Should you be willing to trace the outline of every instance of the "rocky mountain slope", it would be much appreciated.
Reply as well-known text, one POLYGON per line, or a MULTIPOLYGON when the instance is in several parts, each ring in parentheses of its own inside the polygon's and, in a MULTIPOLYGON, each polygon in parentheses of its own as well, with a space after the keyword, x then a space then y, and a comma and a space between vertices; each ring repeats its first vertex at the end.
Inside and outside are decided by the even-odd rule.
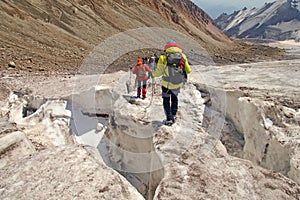
MULTIPOLYGON (((263 48, 257 48, 253 46, 237 44, 232 42, 214 26, 212 21, 207 14, 188 0, 181 1, 175 0, 125 0, 119 1, 115 0, 97 1, 80 0, 30 1, 32 0, 20 1, 5 0, 0 2, 0 15, 1 19, 0 26, 0 46, 1 50, 0 61, 1 71, 6 70, 8 65, 12 68, 14 68, 13 73, 37 72, 49 72, 53 73, 61 71, 69 73, 75 73, 85 58, 95 47, 108 38, 116 34, 121 33, 127 30, 146 27, 161 27, 179 31, 193 38, 205 48, 217 62, 243 62, 245 57, 249 60, 256 60, 268 58, 280 54, 279 49, 267 51, 263 48), (252 51, 256 48, 256 52, 252 51)), ((123 68, 127 68, 129 63, 134 61, 140 56, 142 51, 138 51, 138 55, 133 56, 128 64, 128 60, 131 56, 126 57, 126 63, 123 63, 123 68)), ((147 41, 147 36, 141 42, 147 41)), ((12 71, 5 71, 6 74, 12 71)), ((161 44, 160 50, 164 44, 161 44)))
POLYGON ((267 3, 261 8, 253 8, 251 9, 245 8, 239 11, 235 11, 234 13, 230 14, 225 13, 219 16, 215 21, 216 25, 222 30, 230 37, 243 38, 255 38, 259 39, 282 40, 288 40, 292 39, 298 41, 300 38, 300 11, 292 6, 292 0, 278 0, 272 3, 267 3))

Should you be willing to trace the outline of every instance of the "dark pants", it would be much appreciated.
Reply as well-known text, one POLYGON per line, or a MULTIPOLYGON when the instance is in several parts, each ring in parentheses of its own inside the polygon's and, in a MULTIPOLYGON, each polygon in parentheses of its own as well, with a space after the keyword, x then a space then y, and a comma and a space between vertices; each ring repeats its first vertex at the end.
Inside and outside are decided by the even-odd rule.
POLYGON ((146 91, 147 84, 147 80, 138 80, 137 96, 138 97, 140 97, 141 93, 141 89, 143 86, 142 93, 143 98, 146 98, 146 93, 147 89, 146 91))
POLYGON ((141 87, 146 88, 147 82, 147 80, 138 80, 138 89, 141 89, 141 87))
POLYGON ((163 101, 163 105, 167 120, 173 120, 173 116, 177 116, 176 115, 178 108, 178 97, 179 89, 173 90, 171 90, 162 86, 162 93, 163 101), (171 103, 170 101, 171 99, 171 103))

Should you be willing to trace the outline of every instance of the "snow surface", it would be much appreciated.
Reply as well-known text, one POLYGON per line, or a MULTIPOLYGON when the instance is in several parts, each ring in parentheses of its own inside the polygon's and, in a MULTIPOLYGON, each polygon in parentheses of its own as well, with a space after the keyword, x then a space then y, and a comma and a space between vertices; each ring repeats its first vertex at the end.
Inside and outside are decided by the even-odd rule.
MULTIPOLYGON (((32 179, 27 176, 23 178, 24 165, 32 176, 38 179, 30 190, 35 192, 42 187, 46 187, 51 176, 43 161, 50 162, 56 166, 54 171, 60 178, 65 173, 76 183, 80 183, 74 175, 79 171, 84 178, 89 177, 83 171, 94 165, 98 165, 98 161, 90 163, 82 162, 87 160, 82 147, 75 151, 70 147, 66 149, 71 118, 78 122, 77 142, 96 147, 104 160, 109 159, 111 165, 106 164, 117 171, 122 172, 141 193, 156 190, 157 199, 168 199, 178 197, 182 199, 196 199, 200 197, 216 199, 221 197, 225 199, 253 199, 253 193, 257 199, 268 199, 272 198, 287 199, 295 197, 300 191, 298 186, 300 174, 299 145, 299 125, 300 113, 299 108, 300 90, 300 59, 275 61, 222 66, 212 66, 194 65, 187 84, 183 87, 179 96, 179 105, 178 120, 172 127, 162 126, 161 122, 164 117, 159 79, 157 79, 157 93, 153 94, 150 85, 147 99, 143 100, 130 101, 130 97, 136 93, 132 89, 128 95, 125 84, 129 77, 129 72, 120 72, 97 77, 90 75, 81 75, 67 79, 58 76, 52 77, 45 77, 41 80, 32 82, 28 87, 36 96, 45 94, 48 98, 61 96, 70 98, 73 94, 77 103, 83 102, 82 108, 76 106, 71 110, 80 113, 72 116, 67 109, 67 101, 50 100, 41 106, 36 113, 23 119, 20 115, 25 102, 13 96, 6 111, 10 113, 10 119, 22 127, 22 130, 29 139, 48 148, 59 145, 53 150, 43 151, 47 155, 36 156, 13 166, 17 173, 16 180, 12 174, 8 165, 6 173, 1 173, 7 192, 17 188, 24 193, 24 184, 18 185, 17 181, 32 179), (229 118, 245 139, 242 159, 228 155, 225 146, 219 141, 225 122, 225 116, 229 118), (94 115, 101 111, 110 111, 111 116, 110 120, 111 124, 108 131, 94 119, 86 120, 83 114, 94 115), (203 127, 205 107, 204 101, 211 105, 210 109, 215 109, 209 116, 208 127, 203 127), (61 168, 61 160, 73 160, 77 157, 77 162, 68 163, 64 169, 68 170, 76 167, 74 172, 56 170, 61 168), (96 109, 101 103, 100 99, 110 99, 109 104, 103 103, 108 109, 96 109), (46 174, 41 185, 37 174, 46 174), (61 135, 57 137, 48 137, 55 132, 61 135), (209 103, 204 99, 203 94, 209 96, 209 103), (257 164, 271 170, 261 169, 257 164), (49 153, 54 154, 49 161, 49 153), (41 166, 33 170, 31 166, 41 166), (49 84, 54 86, 49 89, 49 84)), ((90 179, 79 185, 83 188, 92 181, 110 181, 112 172, 98 171, 96 178, 90 179)), ((10 79, 2 79, 9 84, 24 84, 29 77, 17 76, 10 79)), ((278 44, 289 48, 294 52, 299 52, 300 45, 289 40, 278 44)), ((107 183, 108 187, 121 185, 120 181, 115 184, 107 183)), ((94 169, 89 170, 94 173, 94 169)))

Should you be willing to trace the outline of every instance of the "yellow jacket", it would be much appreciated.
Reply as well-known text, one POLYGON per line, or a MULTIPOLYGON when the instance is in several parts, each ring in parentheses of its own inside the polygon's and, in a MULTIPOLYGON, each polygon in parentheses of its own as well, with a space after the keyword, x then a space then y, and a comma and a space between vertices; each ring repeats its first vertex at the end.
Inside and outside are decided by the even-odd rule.
MULTIPOLYGON (((162 76, 165 77, 169 76, 169 71, 167 65, 167 58, 165 54, 162 54, 159 59, 157 64, 157 68, 156 69, 152 74, 153 77, 158 77, 162 76)), ((183 50, 177 47, 171 47, 165 50, 167 51, 164 52, 168 53, 177 52, 182 53, 183 58, 184 58, 184 69, 187 74, 188 74, 192 71, 187 59, 186 55, 181 52, 183 50)), ((183 84, 184 83, 174 84, 173 83, 163 80, 162 81, 162 86, 163 86, 169 89, 176 89, 180 88, 183 84)))

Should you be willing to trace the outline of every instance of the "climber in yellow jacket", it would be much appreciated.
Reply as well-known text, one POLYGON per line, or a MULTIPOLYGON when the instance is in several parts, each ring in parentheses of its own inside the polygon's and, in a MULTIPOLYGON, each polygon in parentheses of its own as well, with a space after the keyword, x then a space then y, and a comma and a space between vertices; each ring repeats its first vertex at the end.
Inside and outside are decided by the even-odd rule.
POLYGON ((192 71, 187 58, 183 52, 181 47, 173 40, 169 40, 164 48, 164 53, 160 56, 158 61, 156 70, 152 73, 152 77, 158 77, 162 76, 162 89, 163 105, 166 116, 166 120, 164 122, 165 125, 172 125, 176 120, 176 116, 178 108, 178 95, 183 84, 186 80, 188 74, 192 71))

